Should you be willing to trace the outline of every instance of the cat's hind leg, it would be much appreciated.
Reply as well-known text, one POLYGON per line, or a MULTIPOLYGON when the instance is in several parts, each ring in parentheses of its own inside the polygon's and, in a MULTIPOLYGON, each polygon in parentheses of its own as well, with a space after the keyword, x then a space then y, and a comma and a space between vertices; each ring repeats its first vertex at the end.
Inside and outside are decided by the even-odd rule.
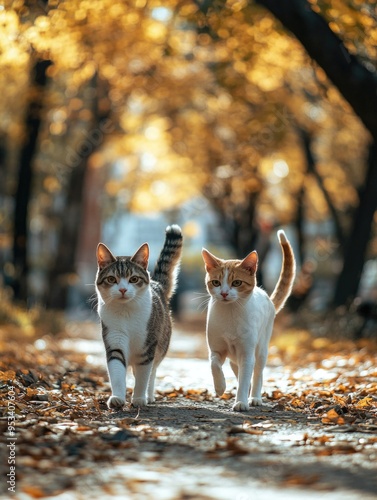
MULTIPOLYGON (((230 365, 234 374, 238 381, 238 365, 235 363, 231 361, 230 360, 230 365)), ((251 387, 251 383, 249 386, 249 393, 250 395, 251 387)))
POLYGON ((233 372, 237 379, 238 379, 238 365, 232 361, 230 361, 230 365, 233 372))
POLYGON ((148 403, 154 403, 155 401, 155 382, 157 367, 157 365, 154 365, 151 371, 148 384, 147 393, 148 403))
POLYGON ((214 383, 215 391, 217 396, 221 396, 224 394, 226 387, 226 383, 222 368, 222 366, 225 360, 225 355, 217 352, 211 351, 210 357, 211 369, 214 383))

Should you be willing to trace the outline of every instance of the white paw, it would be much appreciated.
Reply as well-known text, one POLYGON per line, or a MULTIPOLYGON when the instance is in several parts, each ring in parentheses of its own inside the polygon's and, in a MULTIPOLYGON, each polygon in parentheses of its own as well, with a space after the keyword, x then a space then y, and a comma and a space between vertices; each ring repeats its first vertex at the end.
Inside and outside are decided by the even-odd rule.
POLYGON ((154 403, 156 400, 154 395, 152 396, 148 396, 148 403, 154 403))
POLYGON ((107 403, 108 408, 111 409, 119 409, 123 407, 125 403, 125 400, 117 396, 112 395, 108 400, 107 403))
POLYGON ((147 406, 148 402, 148 401, 146 397, 140 397, 138 398, 132 398, 131 404, 135 407, 142 407, 147 406))
POLYGON ((235 403, 232 408, 234 411, 243 412, 243 411, 247 411, 249 410, 249 406, 248 403, 245 403, 241 401, 239 401, 235 403))
POLYGON ((260 398, 252 397, 251 399, 250 397, 249 404, 252 406, 262 406, 263 404, 262 399, 260 398))

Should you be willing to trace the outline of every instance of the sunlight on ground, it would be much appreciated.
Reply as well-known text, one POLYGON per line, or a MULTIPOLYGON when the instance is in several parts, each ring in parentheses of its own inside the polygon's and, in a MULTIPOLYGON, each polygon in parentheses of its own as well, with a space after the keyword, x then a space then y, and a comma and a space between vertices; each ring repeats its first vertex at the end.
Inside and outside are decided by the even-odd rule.
MULTIPOLYGON (((162 392, 167 392, 180 387, 187 391, 188 388, 195 389, 208 389, 212 390, 212 378, 209 363, 207 357, 207 349, 204 336, 197 334, 191 335, 181 331, 175 331, 172 336, 170 347, 167 355, 157 370, 156 389, 162 392)), ((78 353, 86 354, 86 362, 89 364, 106 368, 106 360, 102 340, 67 338, 61 341, 60 345, 63 350, 73 350, 78 353)), ((236 380, 227 361, 224 365, 224 374, 226 378, 228 389, 235 387, 236 380)), ((43 339, 38 339, 34 344, 37 348, 42 350, 46 348, 47 344, 43 339)), ((134 378, 130 369, 127 379, 127 387, 134 387, 134 378)))

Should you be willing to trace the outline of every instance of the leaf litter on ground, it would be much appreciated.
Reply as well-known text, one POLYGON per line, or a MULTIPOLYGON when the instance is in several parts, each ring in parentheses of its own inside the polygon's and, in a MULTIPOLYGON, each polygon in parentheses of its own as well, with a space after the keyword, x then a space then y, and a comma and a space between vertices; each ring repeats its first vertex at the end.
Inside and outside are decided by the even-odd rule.
MULTIPOLYGON (((157 382, 157 403, 146 408, 134 409, 128 405, 121 411, 109 411, 106 402, 109 392, 106 369, 98 349, 99 338, 88 334, 94 352, 74 349, 76 337, 62 339, 47 336, 32 343, 20 333, 17 339, 7 337, 6 329, 2 328, 0 341, 2 352, 0 367, 0 422, 5 440, 7 429, 8 396, 10 388, 14 391, 17 425, 17 466, 20 491, 28 498, 42 498, 73 490, 78 498, 85 498, 85 489, 101 489, 109 495, 119 489, 142 499, 148 481, 132 481, 118 474, 115 488, 110 487, 113 472, 126 464, 145 463, 148 471, 163 467, 174 471, 197 462, 207 465, 209 459, 241 489, 250 475, 250 463, 254 466, 252 479, 264 485, 282 485, 286 488, 303 486, 331 491, 341 487, 352 494, 355 488, 355 477, 360 477, 364 496, 377 489, 375 464, 377 459, 377 379, 376 344, 371 341, 337 341, 313 337, 307 331, 291 332, 273 338, 265 384, 265 406, 239 414, 230 410, 235 393, 235 380, 231 373, 227 372, 228 391, 220 398, 214 397, 205 351, 204 338, 200 337, 203 347, 201 358, 196 359, 195 370, 190 372, 190 359, 184 359, 184 353, 173 351, 161 366, 162 372, 157 382), (302 458, 312 461, 311 472, 308 476, 302 469, 302 458), (258 464, 267 460, 269 464, 266 470, 258 464), (199 366, 208 371, 204 375, 196 370, 199 366)), ((182 486, 181 491, 175 481, 171 486, 171 498, 183 498, 187 491, 210 491, 210 486, 182 486)), ((132 391, 130 387, 127 397, 129 402, 132 391)), ((190 336, 191 332, 183 332, 182 336, 190 336)), ((164 482, 167 499, 169 489, 164 482)), ((198 346, 198 334, 194 334, 198 346)))

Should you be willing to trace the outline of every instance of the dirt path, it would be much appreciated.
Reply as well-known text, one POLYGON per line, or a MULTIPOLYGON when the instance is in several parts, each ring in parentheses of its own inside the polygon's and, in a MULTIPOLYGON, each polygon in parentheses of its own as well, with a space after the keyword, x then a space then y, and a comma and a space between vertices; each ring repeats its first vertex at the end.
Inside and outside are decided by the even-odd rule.
MULTIPOLYGON (((377 382, 376 355, 365 346, 348 346, 348 351, 341 352, 332 345, 301 347, 297 355, 274 345, 266 373, 266 405, 241 414, 230 410, 235 381, 230 369, 226 368, 228 393, 224 399, 214 398, 203 335, 176 328, 169 355, 160 367, 157 384, 158 394, 157 403, 139 411, 128 407, 120 412, 107 411, 105 404, 109 391, 97 326, 73 324, 65 338, 53 339, 46 338, 31 342, 2 341, 2 421, 3 441, 7 442, 6 415, 9 387, 13 388, 17 399, 16 466, 16 493, 8 492, 5 479, 0 486, 5 497, 21 499, 37 498, 72 499, 119 498, 164 500, 203 499, 259 500, 278 499, 377 499, 377 382)), ((10 472, 6 458, 1 461, 2 473, 10 472)))

